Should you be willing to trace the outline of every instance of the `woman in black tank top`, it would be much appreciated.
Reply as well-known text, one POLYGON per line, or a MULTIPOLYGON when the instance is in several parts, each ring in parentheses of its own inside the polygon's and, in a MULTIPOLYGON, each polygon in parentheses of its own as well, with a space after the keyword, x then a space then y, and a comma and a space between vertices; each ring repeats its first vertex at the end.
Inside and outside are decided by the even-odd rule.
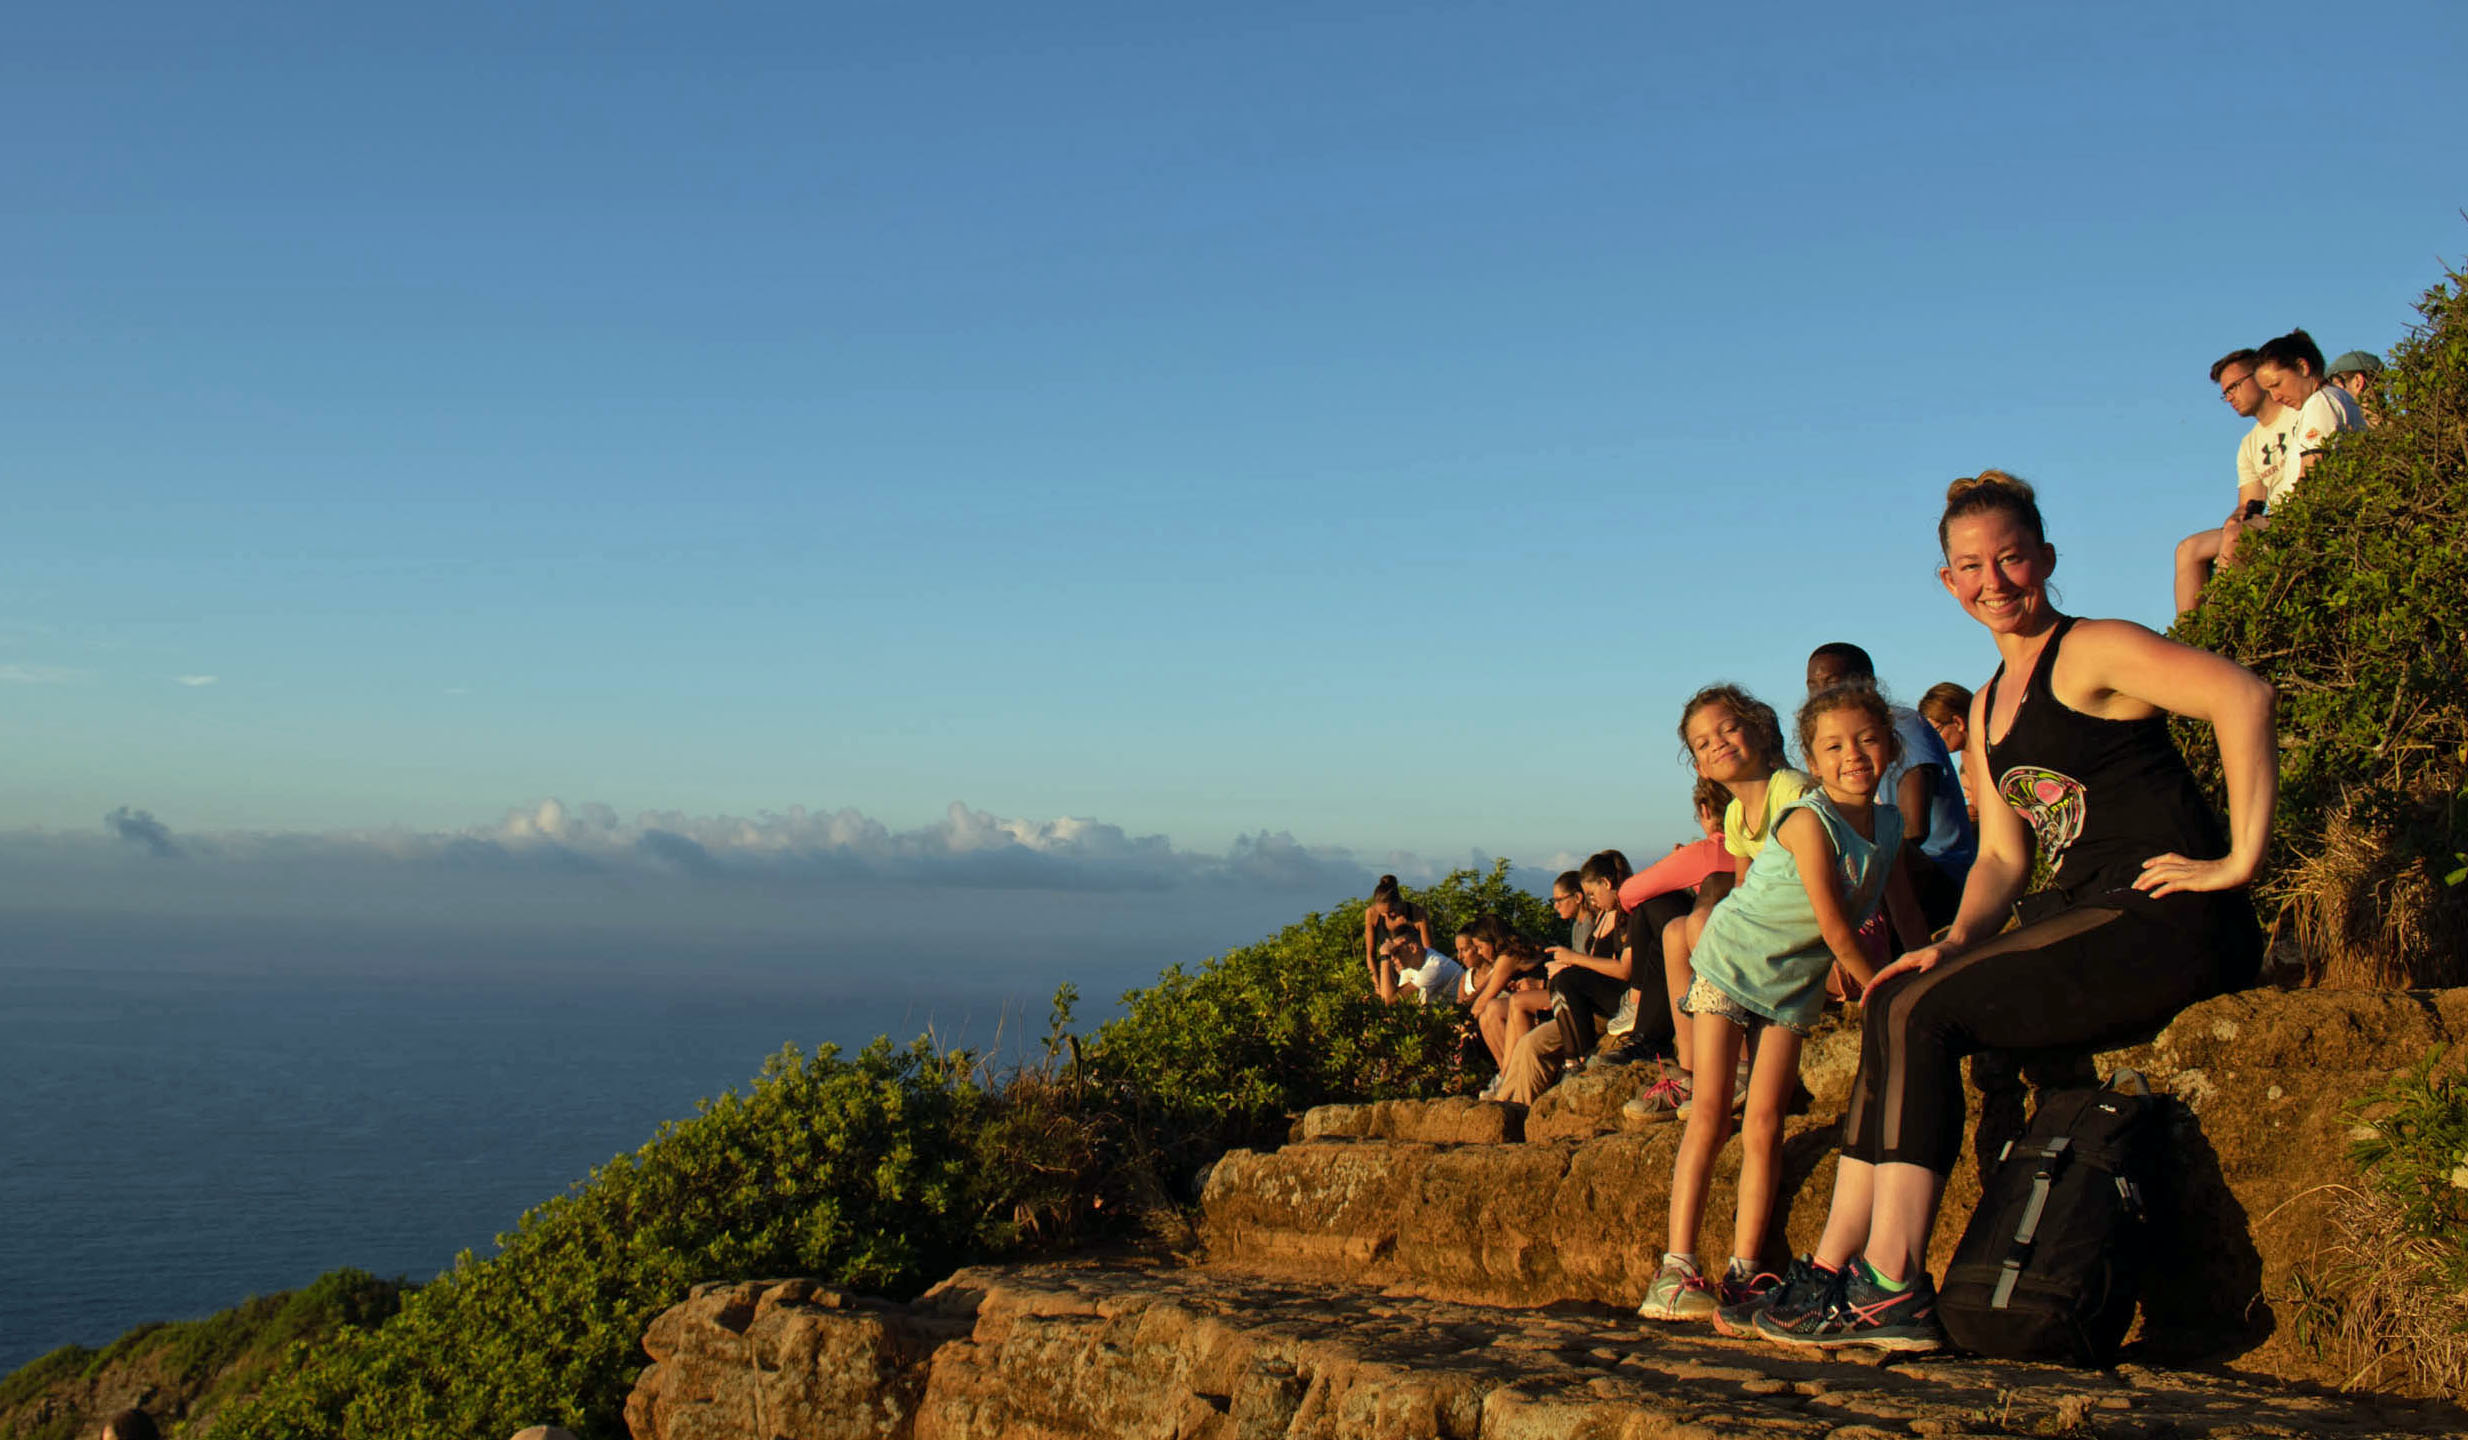
POLYGON ((1965 1110, 1959 1060, 1984 1049, 2105 1048, 2154 1033, 2188 1004, 2253 981, 2263 944, 2245 888, 2262 856, 2277 791, 2273 691, 2238 665, 2125 622, 2066 618, 2053 610, 2045 584, 2054 562, 2029 485, 1992 470, 1953 486, 1940 530, 1945 588, 1993 637, 2004 663, 1974 701, 1963 764, 1979 806, 1980 852, 1945 940, 1903 956, 1878 974, 1864 1000, 1862 1052, 1827 1229, 1807 1272, 1798 1269, 1757 1323, 1761 1333, 1793 1344, 1931 1349, 1939 1339, 1924 1261, 1944 1178, 1959 1153, 1965 1110), (2168 712, 2208 721, 2217 736, 2231 807, 2227 826, 2210 811, 2167 730, 2168 712))

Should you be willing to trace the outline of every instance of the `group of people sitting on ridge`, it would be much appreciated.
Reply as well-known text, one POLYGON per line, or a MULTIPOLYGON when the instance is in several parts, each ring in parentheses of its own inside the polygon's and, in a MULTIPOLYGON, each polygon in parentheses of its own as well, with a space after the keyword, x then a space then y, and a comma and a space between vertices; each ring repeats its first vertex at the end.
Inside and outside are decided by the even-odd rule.
POLYGON ((2314 464, 2332 434, 2379 424, 2380 361, 2370 353, 2350 350, 2327 364, 2308 332, 2297 328, 2254 349, 2236 349, 2212 364, 2209 375, 2225 403, 2254 422, 2240 442, 2236 457, 2236 501, 2220 527, 2195 532, 2178 543, 2175 559, 2175 612, 2180 616, 2195 608, 2215 569, 2232 564, 2244 533, 2268 529, 2271 510, 2281 505, 2314 464))
MULTIPOLYGON (((1944 1341, 1925 1260, 1943 1186, 1961 1147, 1966 1109, 1960 1061, 1976 1053, 2103 1049, 2153 1033, 2190 1003, 2252 983, 2264 946, 2245 887, 2261 858, 2277 790, 2273 688, 2237 664, 2126 622, 2061 615, 2047 586, 2057 560, 2029 484, 1994 469, 1951 485, 1939 527, 1942 587, 1993 640, 2001 663, 1977 695, 1950 683, 1927 690, 1916 713, 1887 701, 1866 651, 1839 641, 1814 651, 1789 738, 1777 710, 1732 684, 1707 685, 1682 706, 1678 725, 1703 838, 1636 872, 1618 850, 1599 851, 1553 886, 1567 943, 1539 943, 1489 916, 1465 925, 1442 954, 1422 912, 1385 876, 1365 915, 1365 962, 1380 997, 1463 1005, 1500 1072, 1487 1098, 1530 1105, 1568 1066, 1666 1060, 1664 1074, 1627 1104, 1631 1119, 1682 1119, 1665 1249, 1640 1314, 1817 1348, 1937 1349, 1944 1341), (1830 996, 1861 1006, 1861 1051, 1826 1228, 1814 1252, 1772 1264, 1783 1118, 1797 1086, 1799 1051, 1830 996), (1736 1126, 1743 1147, 1730 1251, 1725 1264, 1701 1261, 1697 1241, 1715 1159, 1736 1126), (2204 800, 2167 727, 2171 713, 2207 722, 2215 733, 2230 807, 2226 825, 2204 800)), ((2294 383, 2321 373, 2319 354, 2287 364, 2285 337, 2260 353, 2294 383)))

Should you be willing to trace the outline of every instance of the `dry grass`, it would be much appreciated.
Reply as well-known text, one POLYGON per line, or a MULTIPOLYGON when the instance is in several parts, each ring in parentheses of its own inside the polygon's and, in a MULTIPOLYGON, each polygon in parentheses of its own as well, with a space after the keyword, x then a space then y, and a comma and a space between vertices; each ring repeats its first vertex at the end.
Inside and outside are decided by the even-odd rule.
POLYGON ((2468 1394, 2468 1290, 2454 1288, 2445 1267, 2451 1253, 2442 1240, 2407 1234, 2400 1207, 2387 1197, 2342 1185, 2329 1206, 2335 1240, 2294 1276, 2298 1333, 2315 1351, 2349 1373, 2342 1389, 2396 1389, 2456 1399, 2468 1394))
POLYGON ((2468 892, 2445 884, 2423 858, 2406 853, 2392 829, 2360 822, 2345 808, 2330 819, 2319 848, 2292 867, 2285 878, 2287 917, 2305 956, 2307 982, 2349 988, 2433 988, 2468 984, 2468 892))

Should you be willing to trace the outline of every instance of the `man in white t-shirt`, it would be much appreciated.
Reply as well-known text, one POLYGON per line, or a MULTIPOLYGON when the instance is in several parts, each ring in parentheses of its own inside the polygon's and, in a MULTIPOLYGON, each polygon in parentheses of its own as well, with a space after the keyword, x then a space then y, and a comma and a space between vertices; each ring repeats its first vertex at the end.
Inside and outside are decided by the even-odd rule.
POLYGON ((1424 1005, 1453 1003, 1457 982, 1466 972, 1456 960, 1423 946, 1418 935, 1409 934, 1393 941, 1388 953, 1395 967, 1393 988, 1383 987, 1382 999, 1392 1004, 1411 995, 1424 1005))
POLYGON ((2247 518, 2266 506, 2268 485, 2291 450, 2296 413, 2280 405, 2254 377, 2259 352, 2241 348, 2216 361, 2209 372, 2225 404, 2254 422, 2241 440, 2236 455, 2237 503, 2222 526, 2199 531, 2180 540, 2175 557, 2175 598, 2178 616, 2194 608, 2217 563, 2225 563, 2247 518))

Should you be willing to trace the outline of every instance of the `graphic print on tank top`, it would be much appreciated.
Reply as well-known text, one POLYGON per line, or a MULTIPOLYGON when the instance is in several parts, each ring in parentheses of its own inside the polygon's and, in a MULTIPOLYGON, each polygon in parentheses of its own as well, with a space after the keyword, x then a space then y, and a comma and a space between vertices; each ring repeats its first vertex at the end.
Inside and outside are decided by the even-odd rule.
POLYGON ((2034 893, 2050 888, 2067 850, 2082 833, 2087 812, 2087 788, 2080 782, 2060 772, 2039 767, 2017 765, 2006 770, 1998 785, 2001 796, 2030 823, 2035 837, 2033 868, 2025 893, 2034 893))

